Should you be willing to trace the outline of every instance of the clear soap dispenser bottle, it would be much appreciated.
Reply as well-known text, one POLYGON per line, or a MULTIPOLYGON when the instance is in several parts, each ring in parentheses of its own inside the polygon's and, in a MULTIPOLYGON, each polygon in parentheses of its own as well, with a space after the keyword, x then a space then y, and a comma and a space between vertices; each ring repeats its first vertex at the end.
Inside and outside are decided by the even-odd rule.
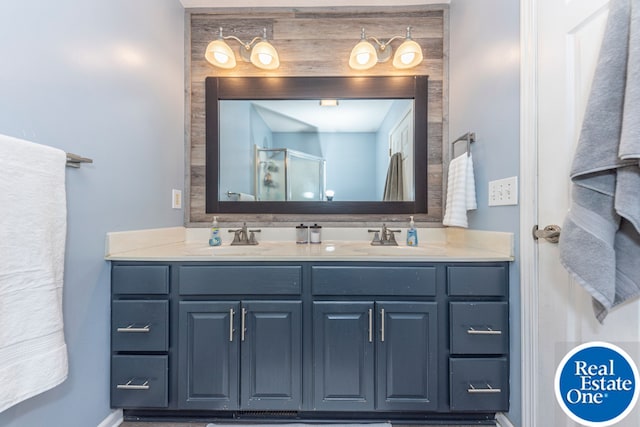
POLYGON ((214 219, 211 226, 209 244, 211 246, 220 246, 222 242, 221 239, 220 232, 217 219, 217 216, 214 216, 214 219))
POLYGON ((409 228, 407 232, 407 236, 406 240, 407 246, 416 246, 418 245, 418 241, 417 230, 415 227, 413 216, 410 216, 409 228))

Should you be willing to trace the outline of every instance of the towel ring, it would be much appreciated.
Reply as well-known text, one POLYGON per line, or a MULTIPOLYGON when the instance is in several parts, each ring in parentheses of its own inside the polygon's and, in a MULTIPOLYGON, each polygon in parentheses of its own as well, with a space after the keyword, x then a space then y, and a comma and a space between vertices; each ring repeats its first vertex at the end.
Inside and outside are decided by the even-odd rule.
POLYGON ((454 140, 450 145, 450 154, 449 156, 451 161, 453 159, 454 153, 455 144, 462 141, 466 141, 466 151, 468 158, 471 153, 471 143, 475 142, 476 137, 475 132, 468 132, 454 140))

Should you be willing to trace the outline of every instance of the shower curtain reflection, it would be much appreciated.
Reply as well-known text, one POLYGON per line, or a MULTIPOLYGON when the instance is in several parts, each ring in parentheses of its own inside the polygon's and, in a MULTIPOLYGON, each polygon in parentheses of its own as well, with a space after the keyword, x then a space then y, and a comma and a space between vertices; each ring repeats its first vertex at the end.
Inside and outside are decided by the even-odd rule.
POLYGON ((255 151, 255 193, 258 201, 324 201, 325 183, 325 159, 297 151, 283 148, 271 149, 260 148, 256 146, 255 151))

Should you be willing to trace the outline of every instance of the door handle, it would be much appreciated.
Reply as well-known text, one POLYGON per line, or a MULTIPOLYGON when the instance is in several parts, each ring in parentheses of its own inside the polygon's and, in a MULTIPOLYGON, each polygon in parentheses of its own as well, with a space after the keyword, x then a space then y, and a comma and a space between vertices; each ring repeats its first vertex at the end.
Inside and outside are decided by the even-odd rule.
POLYGON ((369 309, 368 311, 369 319, 368 317, 369 322, 368 327, 369 327, 368 332, 368 336, 369 342, 373 342, 373 328, 372 330, 373 324, 373 309, 369 309))
POLYGON ((230 313, 229 332, 229 341, 232 342, 233 342, 233 336, 234 330, 233 326, 234 320, 234 315, 235 313, 232 307, 229 312, 230 313))
POLYGON ((381 317, 381 342, 384 342, 385 340, 385 309, 381 309, 380 311, 381 317))
POLYGON ((550 225, 546 226, 543 230, 540 230, 536 224, 533 228, 532 232, 534 240, 537 240, 541 238, 551 243, 558 243, 560 237, 561 231, 561 227, 557 225, 550 225))

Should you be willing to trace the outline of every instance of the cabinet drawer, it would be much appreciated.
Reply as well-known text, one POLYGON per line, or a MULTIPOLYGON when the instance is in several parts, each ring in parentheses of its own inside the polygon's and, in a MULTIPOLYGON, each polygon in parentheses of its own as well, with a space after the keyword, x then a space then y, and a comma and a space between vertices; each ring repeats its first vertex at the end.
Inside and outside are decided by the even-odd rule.
POLYGON ((450 296, 506 296, 508 291, 508 283, 507 268, 504 266, 451 266, 447 268, 448 291, 450 296))
POLYGON ((450 410, 455 411, 508 411, 509 407, 508 372, 507 358, 482 358, 462 359, 454 358, 450 359, 450 410))
POLYGON ((168 389, 167 385, 168 369, 168 355, 155 356, 115 355, 112 357, 111 372, 111 406, 120 408, 143 407, 152 407, 156 408, 168 406, 168 389))
POLYGON ((111 281, 113 294, 167 294, 169 290, 169 266, 165 265, 138 265, 134 266, 116 265, 112 267, 112 274, 111 281))
POLYGON ((369 295, 392 296, 436 296, 436 267, 411 267, 389 266, 380 267, 334 266, 314 266, 312 270, 312 290, 314 295, 369 295))
POLYGON ((301 294, 302 266, 255 266, 239 265, 237 266, 181 266, 179 270, 179 291, 181 295, 248 295, 259 294, 282 295, 297 295, 301 294))
POLYGON ((506 354, 508 350, 508 302, 450 302, 450 338, 452 354, 506 354))
POLYGON ((168 301, 149 301, 127 300, 125 301, 113 301, 112 306, 112 325, 111 342, 113 351, 168 351, 168 301))

